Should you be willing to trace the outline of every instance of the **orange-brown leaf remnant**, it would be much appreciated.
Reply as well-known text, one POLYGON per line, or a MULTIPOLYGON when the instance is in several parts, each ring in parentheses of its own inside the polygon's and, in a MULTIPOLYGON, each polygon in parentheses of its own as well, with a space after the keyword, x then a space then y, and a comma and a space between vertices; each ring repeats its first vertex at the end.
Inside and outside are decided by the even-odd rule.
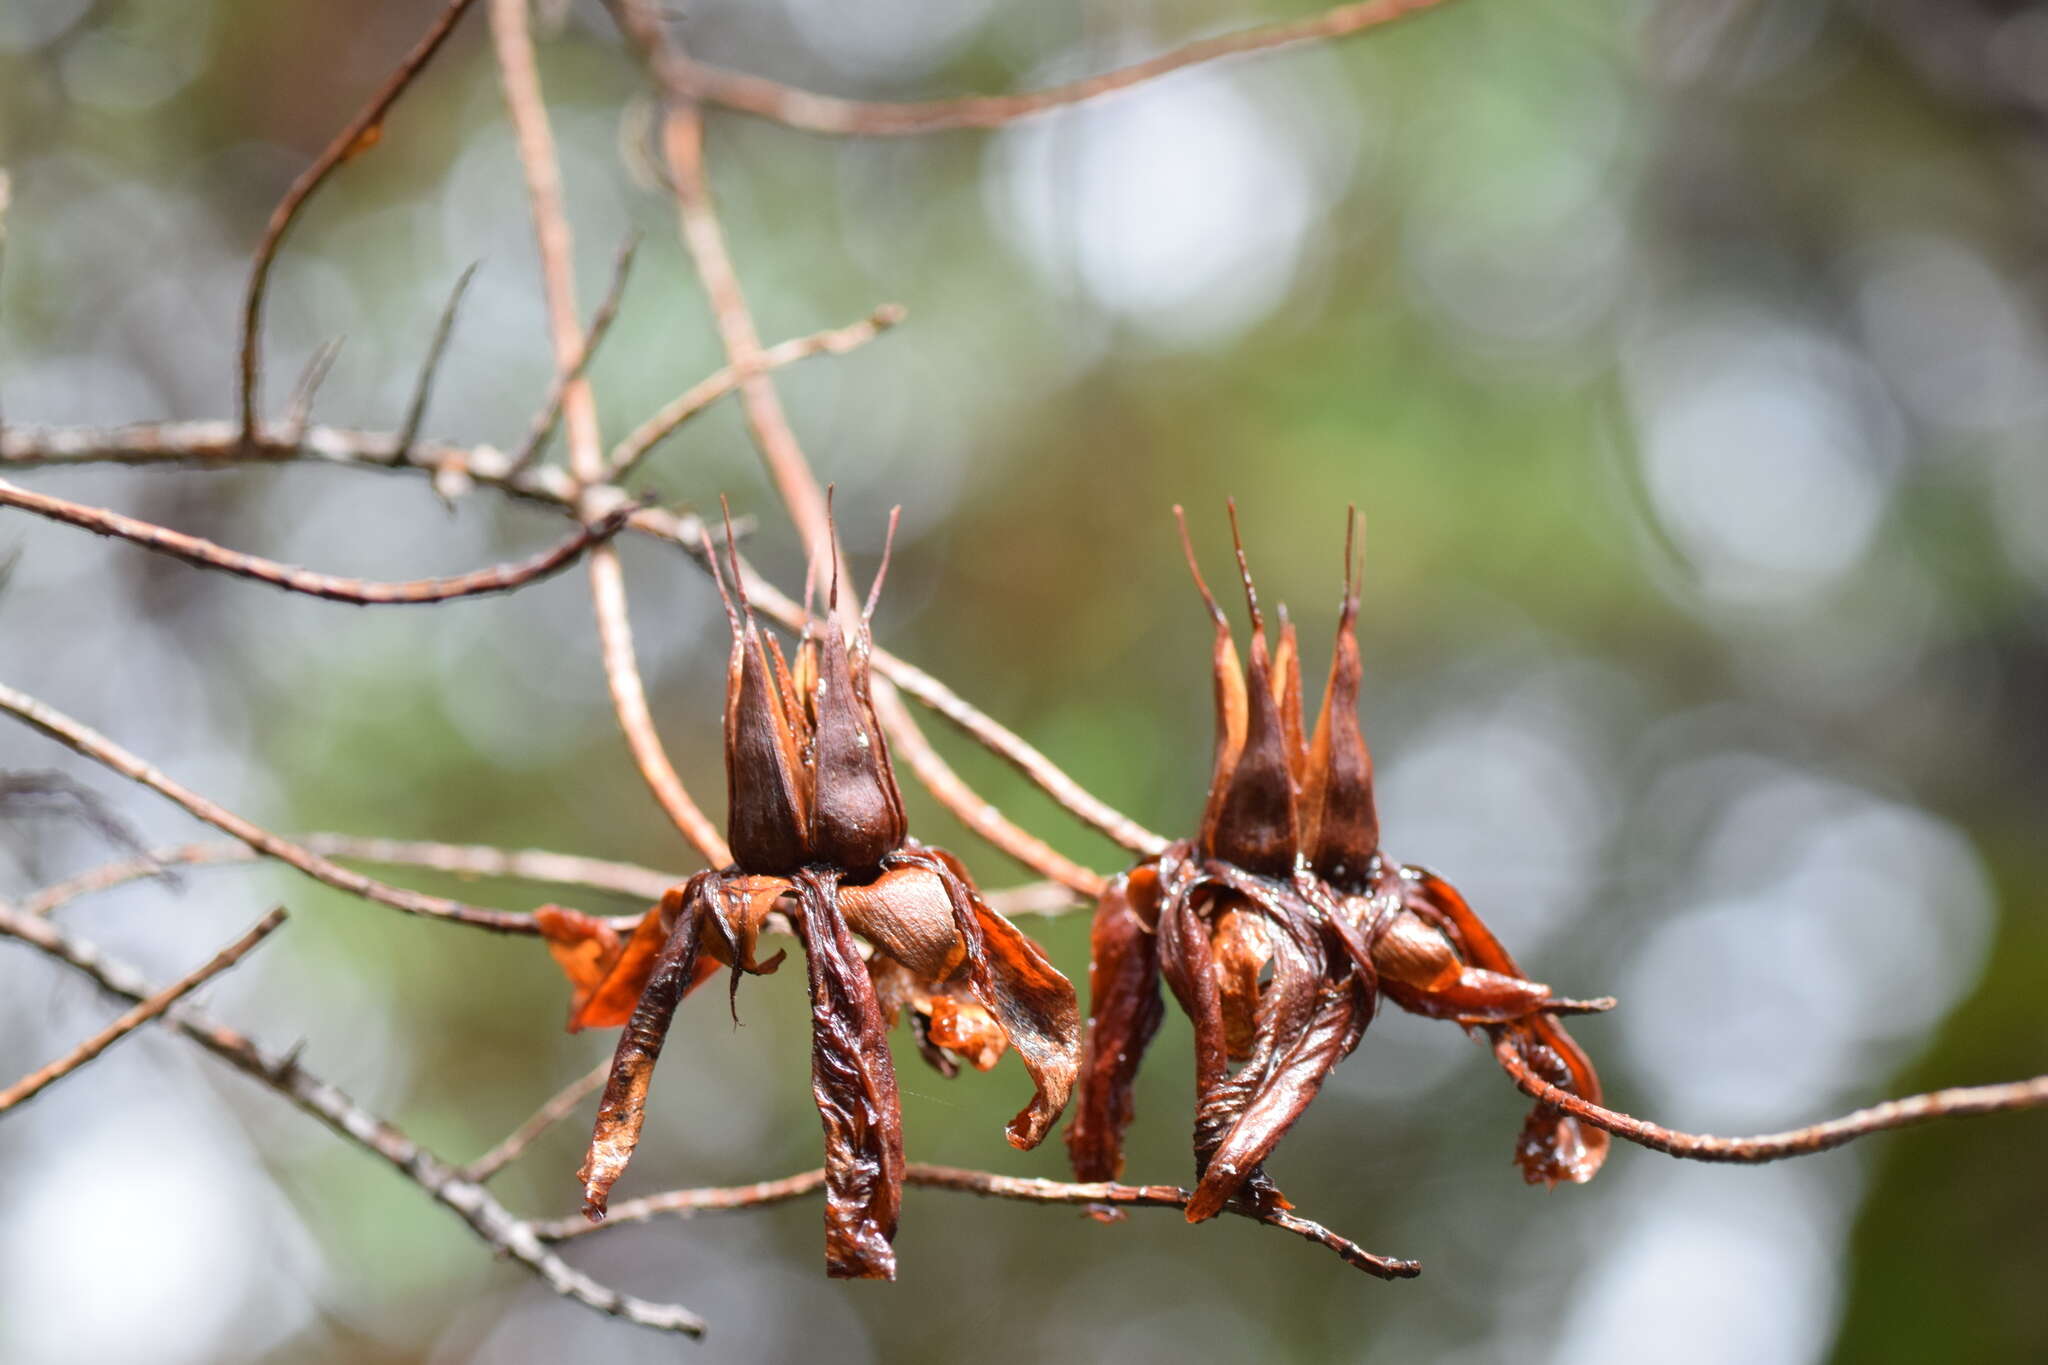
MULTIPOLYGON (((1297 635, 1281 608, 1277 640, 1269 638, 1231 506, 1233 537, 1251 624, 1248 654, 1241 657, 1227 616, 1202 577, 1182 518, 1181 531, 1191 572, 1213 622, 1212 671, 1217 718, 1212 779, 1198 832, 1115 878, 1099 902, 1093 929, 1090 1016, 1075 1113, 1066 1136, 1074 1169, 1084 1181, 1118 1177, 1136 1070, 1163 1016, 1162 976, 1194 1026, 1197 1098, 1194 1135, 1197 1182, 1186 1217, 1201 1222, 1234 1202, 1265 1210, 1289 1208, 1262 1165, 1338 1063, 1357 1046, 1383 993, 1407 1009, 1507 1038, 1534 1069, 1568 1092, 1597 1102, 1599 1084, 1590 1065, 1554 1017, 1607 1005, 1563 1000, 1525 976, 1455 890, 1439 878, 1381 854, 1370 757, 1357 717, 1361 666, 1356 634, 1359 589, 1356 511, 1347 525, 1344 590, 1333 657, 1313 732, 1305 734, 1297 635)), ((1605 1154, 1608 1135, 1539 1102, 1525 1126, 1515 1157, 1532 1183, 1590 1180, 1605 1154)))
POLYGON ((733 638, 724 721, 732 863, 675 887, 623 942, 601 921, 551 907, 542 913, 542 931, 572 984, 571 1027, 624 1025, 584 1168, 585 1214, 598 1220, 640 1137, 653 1067, 682 996, 723 964, 736 992, 741 974, 773 971, 783 956, 758 960, 757 941, 774 914, 803 947, 812 1009, 813 1091, 826 1137, 826 1267, 837 1277, 890 1278, 905 1163, 897 1087, 887 1032, 906 1013, 924 1059, 950 1077, 962 1062, 983 1071, 1014 1047, 1035 1084, 1032 1099, 1007 1127, 1011 1143, 1035 1147, 1062 1112, 1078 1065, 1080 1022, 1075 992, 1034 943, 987 905, 956 858, 910 839, 890 758, 869 694, 870 625, 887 560, 850 635, 839 616, 836 570, 822 624, 806 625, 791 660, 753 618, 728 536, 733 596, 725 597, 733 638))

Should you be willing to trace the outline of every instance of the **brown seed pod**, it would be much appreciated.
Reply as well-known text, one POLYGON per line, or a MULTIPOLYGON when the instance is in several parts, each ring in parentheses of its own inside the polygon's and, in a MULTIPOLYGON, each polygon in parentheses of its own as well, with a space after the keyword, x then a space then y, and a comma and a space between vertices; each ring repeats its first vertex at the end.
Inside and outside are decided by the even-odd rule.
POLYGON ((983 1071, 1014 1047, 1034 1082, 1034 1096, 1006 1130, 1016 1147, 1036 1146, 1065 1106, 1078 1064, 1080 1027, 1075 991, 1031 941, 987 905, 957 859, 910 839, 889 753, 869 697, 870 630, 888 553, 850 639, 840 619, 835 569, 822 628, 805 630, 792 665, 754 621, 728 534, 732 592, 719 575, 733 637, 724 718, 732 865, 696 875, 670 892, 623 944, 599 922, 556 909, 542 918, 544 929, 575 990, 571 1026, 625 1024, 583 1169, 587 1215, 598 1220, 639 1139, 654 1064, 683 995, 724 963, 736 990, 741 974, 774 970, 781 958, 757 962, 755 945, 772 912, 782 915, 804 949, 812 1010, 813 1091, 826 1135, 827 1271, 838 1277, 891 1278, 904 1161, 898 1093, 886 1032, 907 1011, 924 1057, 946 1075, 962 1060, 983 1071))
MULTIPOLYGON (((1136 1070, 1162 1016, 1158 980, 1163 977, 1194 1026, 1197 1100, 1194 1143, 1198 1181, 1186 1216, 1200 1222, 1234 1200, 1262 1208, 1287 1207, 1261 1165, 1339 1062, 1357 1046, 1383 992, 1406 1009, 1494 1032, 1557 1086, 1597 1102, 1598 1078, 1554 1016, 1605 1006, 1564 1000, 1526 977, 1455 890, 1432 874, 1397 864, 1381 855, 1370 756, 1356 715, 1362 672, 1356 635, 1360 558, 1356 509, 1347 520, 1344 592, 1329 675, 1312 737, 1304 738, 1298 642, 1282 607, 1277 645, 1270 643, 1231 504, 1233 540, 1251 623, 1249 650, 1241 661, 1227 616, 1202 577, 1180 508, 1175 508, 1191 573, 1215 626, 1212 667, 1217 718, 1212 778, 1198 832, 1116 878, 1100 900, 1094 924, 1090 1014, 1075 1113, 1066 1135, 1074 1170, 1086 1181, 1118 1177, 1136 1070)), ((1523 1131, 1515 1157, 1531 1182, 1590 1180, 1605 1154, 1608 1135, 1539 1102, 1523 1131)))

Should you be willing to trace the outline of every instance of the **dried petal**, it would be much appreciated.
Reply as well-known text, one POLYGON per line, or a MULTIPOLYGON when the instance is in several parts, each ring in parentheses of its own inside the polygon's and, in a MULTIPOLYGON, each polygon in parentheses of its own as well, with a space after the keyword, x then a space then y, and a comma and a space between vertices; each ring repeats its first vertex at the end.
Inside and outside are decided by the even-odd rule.
POLYGON ((978 1071, 986 1072, 997 1064, 1008 1045, 1008 1035, 987 1008, 974 1001, 964 1001, 949 993, 926 995, 921 1012, 928 1018, 926 1036, 933 1045, 960 1056, 978 1071))
MULTIPOLYGON (((1531 1111, 1516 1149, 1516 1160, 1530 1184, 1583 1183, 1596 1175, 1610 1146, 1610 1135, 1540 1102, 1531 1111)), ((1503 975, 1521 977, 1519 967, 1456 889, 1425 869, 1404 869, 1411 906, 1434 915, 1469 963, 1503 975)), ((1590 1060, 1553 1016, 1539 1013, 1510 1024, 1493 1025, 1494 1030, 1508 1034, 1531 1065, 1559 1086, 1598 1104, 1602 1090, 1590 1060)))
POLYGON ((550 904, 536 908, 533 916, 552 959, 568 980, 571 988, 570 1030, 577 1029, 576 1017, 597 987, 621 947, 618 935, 607 922, 575 910, 550 904))
MULTIPOLYGON (((607 922, 563 907, 545 906, 534 912, 549 951, 572 985, 567 1031, 622 1026, 627 1022, 654 969, 656 957, 667 940, 681 892, 680 886, 666 895, 662 904, 650 909, 623 944, 607 922)), ((700 959, 684 993, 689 993, 716 971, 718 963, 700 959)))
POLYGON ((1305 1025, 1292 1033, 1274 1064, 1263 1072, 1261 1082, 1211 1156, 1186 1209, 1187 1220, 1194 1223, 1214 1216, 1234 1197, 1316 1096, 1328 1073, 1355 1049, 1371 1017, 1370 997, 1351 982, 1323 982, 1315 994, 1314 1007, 1305 1025))
POLYGON ((622 1033, 596 1121, 593 1139, 579 1175, 585 1186, 585 1214, 594 1221, 604 1218, 610 1190, 625 1169, 638 1142, 645 1115, 645 1103, 654 1068, 674 1014, 686 987, 695 978, 706 885, 714 874, 701 873, 689 880, 682 892, 673 929, 655 961, 649 981, 622 1033))
POLYGON ((1118 1180, 1123 1170, 1123 1136, 1133 1117, 1132 1090, 1139 1065, 1164 1016, 1157 939, 1159 872, 1155 865, 1143 864, 1111 881, 1099 900, 1092 928, 1089 971, 1090 1009, 1075 1112, 1065 1136, 1073 1169, 1082 1181, 1118 1180))
POLYGON ((956 927, 964 945, 968 984, 976 999, 1000 1024, 1035 1085, 1033 1100, 1006 1125, 1006 1138, 1015 1148, 1028 1149, 1040 1143, 1065 1107, 1079 1064, 1081 1032, 1078 1003, 1071 983, 1054 968, 1037 945, 981 900, 963 865, 945 851, 926 849, 898 856, 924 859, 952 874, 945 883, 952 898, 956 927))
POLYGON ((824 1130, 826 1154, 826 1253, 828 1274, 836 1278, 894 1278, 895 1260, 891 1244, 897 1228, 904 1163, 898 1094, 881 1007, 856 940, 835 905, 832 874, 808 870, 798 875, 799 909, 793 921, 805 948, 812 1010, 813 1092, 824 1130))
POLYGON ((946 981, 960 965, 965 955, 965 946, 955 922, 953 903, 943 873, 927 865, 895 866, 870 883, 839 883, 838 904, 851 928, 876 945, 879 950, 908 967, 916 977, 931 984, 946 981))
POLYGON ((1230 908, 1216 917, 1211 946, 1212 959, 1218 980, 1228 1052, 1233 1062, 1249 1059, 1254 1045, 1262 976, 1273 955, 1273 946, 1262 918, 1246 909, 1230 908))

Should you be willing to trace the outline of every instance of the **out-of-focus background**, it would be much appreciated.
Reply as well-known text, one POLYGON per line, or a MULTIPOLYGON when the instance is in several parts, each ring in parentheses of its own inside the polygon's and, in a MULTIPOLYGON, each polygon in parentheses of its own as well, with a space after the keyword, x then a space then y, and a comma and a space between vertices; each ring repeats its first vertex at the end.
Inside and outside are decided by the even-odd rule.
MULTIPOLYGON (((997 133, 839 141, 714 114, 711 165, 741 270, 771 341, 906 303, 910 322, 858 353, 785 370, 779 381, 864 568, 893 502, 905 519, 878 631, 1149 825, 1181 833, 1197 814, 1208 754, 1206 631, 1167 514, 1184 501, 1214 575, 1225 565, 1224 495, 1236 494, 1262 589, 1294 604, 1312 660, 1328 647, 1348 501, 1371 518, 1363 642, 1387 847, 1457 881, 1536 977, 1623 1006, 1574 1026, 1622 1107, 1711 1132, 1787 1127, 1902 1091, 2035 1074, 2048 1056, 2048 458, 2048 8, 1999 0, 1467 0, 1374 35, 1220 66, 997 133)), ((1148 1211, 1106 1228, 1066 1211, 909 1192, 895 1287, 827 1281, 816 1204, 617 1231, 570 1250, 613 1283, 708 1312, 715 1361, 1302 1360, 2024 1361, 2048 1358, 2048 1170, 2038 1116, 1954 1122, 1758 1170, 1683 1165, 1621 1145, 1591 1187, 1527 1189, 1508 1160, 1524 1102, 1456 1029, 1387 1011, 1271 1164, 1303 1210, 1428 1271, 1388 1286, 1275 1232, 1148 1211)), ((692 869, 631 767, 606 703, 580 571, 509 598, 377 613, 280 595, 19 515, 0 516, 0 673, 270 827, 539 846, 692 869)), ((0 1124, 0 1358, 13 1363, 673 1361, 694 1349, 585 1313, 503 1264, 393 1173, 168 1035, 147 1033, 0 1124)), ((270 205, 426 24, 425 0, 34 0, 0 6, 0 161, 14 176, 0 304, 0 388, 11 425, 227 415, 238 291, 270 205)), ((241 867, 80 901, 64 922, 169 980, 279 899, 292 925, 211 994, 216 1009, 458 1160, 478 1153, 609 1046, 560 1032, 563 991, 538 947, 406 918, 279 872, 241 867)), ((287 241, 271 293, 269 400, 325 337, 347 336, 316 419, 394 428, 446 291, 480 260, 426 427, 436 437, 515 445, 550 376, 529 222, 479 14, 287 241)), ((1028 88, 1303 5, 705 0, 682 23, 697 56, 837 92, 901 97, 1028 88)), ((644 234, 625 308, 593 371, 612 436, 717 365, 713 328, 642 153, 642 78, 596 5, 572 4, 543 49, 588 308, 625 233, 644 234)), ((554 539, 562 524, 483 491, 444 511, 415 478, 292 467, 255 472, 24 471, 21 480, 319 569, 388 578, 469 568, 554 539)), ((686 1011, 658 1075, 648 1137, 621 1192, 767 1177, 816 1163, 800 971, 686 1011)), ((724 628, 710 586, 671 550, 625 546, 634 613, 658 719, 688 781, 715 809, 724 628)), ((998 1131, 1027 1088, 1017 1064, 944 1083, 902 1051, 913 1157, 1057 1176, 1060 1144, 1016 1155, 998 1131)), ((764 568, 794 587, 798 553, 730 405, 687 428, 644 472, 671 501, 736 500, 764 568)), ((88 986, 20 947, 0 948, 0 1073, 54 1057, 111 1014, 88 986)), ((1175 1015, 1142 1078, 1130 1176, 1185 1180, 1190 1050, 1175 1015)), ((174 809, 9 725, 0 769, 64 769, 161 841, 211 836, 174 809)), ((73 826, 16 820, 0 840, 0 895, 12 897, 113 855, 73 826)), ((948 756, 1011 812, 1098 868, 1120 860, 987 756, 940 732, 948 756)), ((500 1181, 518 1209, 570 1211, 582 1124, 567 1123, 500 1181)), ((1001 887, 1024 877, 913 792, 913 827, 1001 887)), ((1082 979, 1086 916, 1026 924, 1082 979)), ((414 883, 517 909, 540 892, 412 877, 414 883)))

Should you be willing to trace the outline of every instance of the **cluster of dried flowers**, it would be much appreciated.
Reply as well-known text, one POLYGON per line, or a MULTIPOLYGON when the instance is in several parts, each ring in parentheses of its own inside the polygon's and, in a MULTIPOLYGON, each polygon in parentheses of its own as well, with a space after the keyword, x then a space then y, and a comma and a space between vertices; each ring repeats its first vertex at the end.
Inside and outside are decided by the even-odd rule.
MULTIPOLYGON (((835 1277, 890 1278, 904 1164, 900 1109, 886 1034, 907 1015, 922 1058, 949 1078, 965 1063, 985 1071, 1014 1046, 1037 1088, 1006 1134, 1019 1149, 1041 1142, 1079 1084, 1066 1145, 1083 1181, 1117 1179, 1137 1068, 1163 1017, 1162 975, 1193 1025, 1196 1045, 1195 1189, 1185 1216, 1201 1222, 1236 1200, 1253 1212, 1290 1208, 1261 1165, 1368 1027, 1382 991, 1404 1008, 1505 1037, 1535 1072, 1590 1102, 1600 1098, 1594 1070, 1555 1018, 1612 1004, 1564 999, 1527 978, 1448 883, 1381 855, 1369 753, 1359 723, 1357 514, 1347 526, 1344 593, 1333 660, 1312 736, 1305 731, 1298 640, 1283 610, 1278 642, 1270 645, 1231 507, 1232 530, 1252 623, 1249 659, 1241 662, 1227 617, 1204 581, 1181 521, 1190 568, 1214 622, 1215 768, 1199 831, 1115 878, 1100 899, 1092 931, 1089 1016, 1084 1034, 1073 988, 1032 941, 983 901, 958 858, 910 839, 885 739, 868 695, 872 621, 888 553, 850 634, 840 618, 836 559, 821 625, 805 625, 791 662, 755 621, 727 535, 731 591, 719 574, 733 636, 724 719, 731 864, 674 887, 623 941, 598 920, 552 906, 540 912, 551 949, 573 985, 570 1027, 624 1026, 583 1170, 586 1216, 598 1220, 639 1139, 653 1067, 682 996, 726 966, 732 977, 775 970, 784 954, 760 961, 756 945, 765 927, 793 933, 805 953, 813 1018, 813 1088, 826 1138, 826 1264, 835 1277)), ((1599 1169, 1608 1135, 1540 1101, 1526 1124, 1516 1156, 1531 1182, 1586 1181, 1599 1169)))

